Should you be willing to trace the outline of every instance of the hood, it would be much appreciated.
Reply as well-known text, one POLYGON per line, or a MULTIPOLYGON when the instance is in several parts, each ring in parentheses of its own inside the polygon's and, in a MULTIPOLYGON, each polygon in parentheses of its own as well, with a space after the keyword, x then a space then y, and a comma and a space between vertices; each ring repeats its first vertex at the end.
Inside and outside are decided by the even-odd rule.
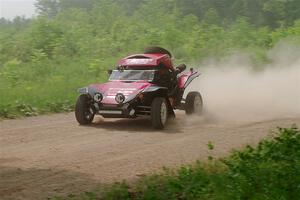
POLYGON ((143 90, 148 87, 152 85, 151 83, 142 81, 140 82, 130 82, 114 81, 113 81, 101 84, 91 84, 89 87, 95 88, 98 91, 103 95, 103 98, 102 103, 107 104, 117 104, 116 100, 115 102, 115 97, 117 93, 122 93, 125 97, 125 101, 123 102, 127 102, 131 100, 143 90))

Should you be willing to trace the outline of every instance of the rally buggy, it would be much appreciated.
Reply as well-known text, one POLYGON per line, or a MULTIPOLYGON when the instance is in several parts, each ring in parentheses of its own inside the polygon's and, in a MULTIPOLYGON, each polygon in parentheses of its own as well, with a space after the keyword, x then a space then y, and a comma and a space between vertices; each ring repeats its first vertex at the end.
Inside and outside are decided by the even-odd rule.
POLYGON ((199 92, 195 91, 189 92, 184 100, 183 96, 184 92, 193 79, 199 76, 199 73, 192 68, 185 72, 186 66, 182 64, 175 68, 173 66, 170 52, 165 49, 158 47, 148 47, 143 54, 137 54, 126 57, 120 60, 115 70, 109 70, 110 77, 108 83, 98 84, 92 84, 87 87, 78 89, 80 95, 77 100, 75 108, 75 115, 78 122, 83 125, 91 123, 96 114, 100 115, 105 118, 135 118, 139 116, 146 115, 150 116, 153 127, 157 129, 163 129, 169 117, 175 117, 174 109, 185 110, 186 114, 201 114, 203 105, 202 98, 199 92))

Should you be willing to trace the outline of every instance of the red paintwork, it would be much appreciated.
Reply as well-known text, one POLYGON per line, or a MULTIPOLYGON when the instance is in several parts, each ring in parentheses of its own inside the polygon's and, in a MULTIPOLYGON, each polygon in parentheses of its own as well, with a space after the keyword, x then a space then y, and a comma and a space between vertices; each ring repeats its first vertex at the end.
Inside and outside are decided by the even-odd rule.
MULTIPOLYGON (((125 96, 125 100, 137 95, 143 90, 148 87, 154 85, 154 84, 144 81, 129 82, 121 81, 111 81, 106 83, 100 84, 92 84, 88 87, 96 88, 95 89, 100 92, 103 96, 102 104, 117 105, 117 102, 115 101, 115 97, 117 93, 121 93, 125 96)), ((162 64, 169 69, 174 70, 172 61, 169 55, 165 54, 134 54, 136 55, 131 55, 122 59, 118 62, 118 66, 122 66, 124 67, 129 66, 130 68, 149 67, 156 67, 162 64)), ((184 86, 187 80, 194 72, 190 71, 182 74, 178 77, 178 85, 180 89, 185 89, 184 86)))
POLYGON ((184 89, 184 86, 187 80, 190 76, 194 74, 194 72, 189 71, 189 72, 181 74, 177 79, 178 81, 178 86, 180 89, 184 89))
POLYGON ((122 59, 118 62, 118 66, 122 66, 139 67, 147 67, 147 66, 151 67, 155 67, 162 63, 165 66, 170 69, 173 69, 173 65, 170 57, 166 54, 134 54, 136 55, 131 55, 122 59))
POLYGON ((102 93, 103 97, 102 103, 105 104, 117 104, 116 100, 115 102, 115 97, 117 93, 122 93, 125 97, 126 99, 130 96, 134 95, 135 96, 144 89, 154 84, 144 81, 130 82, 115 81, 111 81, 106 83, 100 84, 92 84, 88 87, 92 87, 96 89, 100 92, 102 93))

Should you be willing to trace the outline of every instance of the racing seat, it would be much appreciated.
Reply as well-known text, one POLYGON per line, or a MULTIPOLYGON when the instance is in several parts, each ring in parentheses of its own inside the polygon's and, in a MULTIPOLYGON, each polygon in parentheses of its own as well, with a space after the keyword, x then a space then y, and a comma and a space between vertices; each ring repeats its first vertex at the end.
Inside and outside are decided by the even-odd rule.
POLYGON ((186 65, 185 64, 181 64, 175 68, 176 76, 182 72, 186 69, 186 65))
POLYGON ((174 97, 178 95, 180 91, 179 91, 177 75, 184 71, 186 69, 186 65, 185 64, 181 64, 175 68, 176 69, 172 71, 170 75, 172 77, 171 79, 172 81, 170 83, 169 96, 174 97))

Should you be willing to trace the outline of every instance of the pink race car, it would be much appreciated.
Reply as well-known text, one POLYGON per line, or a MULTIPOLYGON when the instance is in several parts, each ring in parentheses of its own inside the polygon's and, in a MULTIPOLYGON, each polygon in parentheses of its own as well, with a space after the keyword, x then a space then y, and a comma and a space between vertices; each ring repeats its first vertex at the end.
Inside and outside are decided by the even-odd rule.
POLYGON ((157 129, 163 129, 169 117, 175 117, 174 109, 185 110, 186 114, 199 114, 202 112, 203 104, 202 98, 199 92, 195 91, 189 92, 184 100, 183 96, 184 92, 190 82, 201 74, 191 69, 184 73, 186 66, 182 64, 175 68, 173 66, 170 52, 165 49, 158 47, 150 47, 145 50, 144 54, 131 55, 120 60, 115 70, 109 70, 110 77, 108 82, 101 84, 92 84, 87 87, 78 89, 80 95, 77 100, 75 108, 75 115, 78 122, 83 125, 90 124, 96 114, 100 115, 105 118, 135 118, 139 116, 146 115, 150 116, 153 127, 157 129))

